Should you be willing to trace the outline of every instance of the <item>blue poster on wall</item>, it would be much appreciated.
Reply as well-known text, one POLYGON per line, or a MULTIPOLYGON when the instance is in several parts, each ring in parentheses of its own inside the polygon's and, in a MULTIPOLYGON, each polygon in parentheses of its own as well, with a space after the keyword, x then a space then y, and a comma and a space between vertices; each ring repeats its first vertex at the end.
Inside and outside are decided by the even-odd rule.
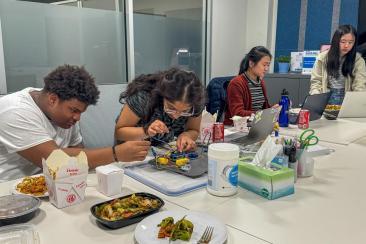
POLYGON ((319 50, 314 50, 312 51, 304 51, 303 58, 303 63, 302 74, 311 74, 312 69, 316 60, 317 55, 319 54, 319 50))

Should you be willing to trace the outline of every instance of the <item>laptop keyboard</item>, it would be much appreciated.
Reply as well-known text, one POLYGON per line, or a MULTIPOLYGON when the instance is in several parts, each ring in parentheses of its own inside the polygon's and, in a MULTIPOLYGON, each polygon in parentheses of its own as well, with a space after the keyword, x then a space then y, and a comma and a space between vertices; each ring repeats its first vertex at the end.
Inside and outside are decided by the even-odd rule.
POLYGON ((248 137, 249 136, 245 136, 243 137, 237 138, 232 140, 231 142, 230 140, 231 143, 238 144, 242 146, 244 146, 256 143, 257 142, 259 141, 254 138, 248 137))

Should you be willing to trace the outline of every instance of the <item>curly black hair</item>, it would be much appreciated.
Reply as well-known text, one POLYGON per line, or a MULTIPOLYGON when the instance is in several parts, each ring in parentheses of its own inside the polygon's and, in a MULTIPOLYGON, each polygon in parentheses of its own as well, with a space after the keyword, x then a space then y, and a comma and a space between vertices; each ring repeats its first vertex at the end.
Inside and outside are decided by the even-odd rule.
POLYGON ((75 98, 80 101, 89 105, 95 105, 99 97, 99 91, 96 85, 93 77, 86 71, 84 67, 80 67, 75 65, 70 65, 66 64, 58 67, 49 73, 44 79, 45 86, 44 87, 44 91, 56 94, 61 100, 67 100, 75 98))
POLYGON ((163 98, 164 98, 171 102, 179 101, 187 103, 193 106, 195 111, 199 111, 205 105, 205 91, 202 83, 195 73, 176 68, 171 68, 168 70, 151 74, 141 75, 136 78, 128 85, 126 90, 121 93, 119 101, 123 104, 125 103, 125 99, 134 94, 140 91, 144 91, 150 93, 151 97, 151 102, 148 108, 148 112, 144 119, 148 119, 152 114, 155 108, 158 104, 162 104, 163 98))

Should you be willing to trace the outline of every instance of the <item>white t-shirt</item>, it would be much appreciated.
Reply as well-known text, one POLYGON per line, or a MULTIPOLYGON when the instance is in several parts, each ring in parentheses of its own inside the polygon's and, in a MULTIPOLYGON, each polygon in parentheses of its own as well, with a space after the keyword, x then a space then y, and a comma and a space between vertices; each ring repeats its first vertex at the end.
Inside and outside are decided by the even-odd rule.
POLYGON ((41 90, 34 88, 26 88, 20 91, 0 98, 0 181, 6 181, 34 174, 41 172, 41 168, 32 163, 20 156, 17 152, 21 151, 48 141, 54 140, 60 148, 64 148, 80 144, 82 140, 78 123, 69 129, 64 129, 52 124, 49 120, 36 104, 31 96, 29 92, 35 90, 41 90))

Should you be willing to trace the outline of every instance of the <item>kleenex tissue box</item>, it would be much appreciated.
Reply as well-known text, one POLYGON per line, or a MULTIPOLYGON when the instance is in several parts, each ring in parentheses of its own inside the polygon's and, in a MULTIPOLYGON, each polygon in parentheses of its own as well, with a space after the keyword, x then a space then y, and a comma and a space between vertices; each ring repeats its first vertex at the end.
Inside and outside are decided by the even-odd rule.
POLYGON ((258 194, 265 198, 272 200, 281 197, 295 193, 294 192, 294 172, 292 169, 280 166, 281 165, 272 164, 273 168, 271 169, 262 168, 242 159, 239 159, 239 166, 238 185, 241 187, 258 194))
POLYGON ((96 168, 96 172, 98 181, 97 190, 107 196, 111 196, 113 195, 120 194, 122 190, 122 185, 124 173, 124 170, 116 166, 111 164, 111 165, 100 166, 96 168))

